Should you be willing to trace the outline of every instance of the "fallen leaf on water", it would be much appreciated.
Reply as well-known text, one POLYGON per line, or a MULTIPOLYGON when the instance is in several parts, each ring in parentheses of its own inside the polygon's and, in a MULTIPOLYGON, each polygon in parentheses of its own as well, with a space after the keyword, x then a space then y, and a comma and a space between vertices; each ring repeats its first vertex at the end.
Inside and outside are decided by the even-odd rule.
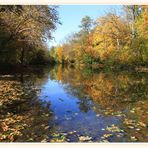
POLYGON ((131 140, 134 141, 138 140, 137 139, 135 136, 131 136, 131 140))
POLYGON ((101 114, 97 114, 96 117, 99 117, 100 115, 101 114))
POLYGON ((140 126, 145 127, 146 127, 146 124, 142 122, 138 122, 140 126))
POLYGON ((81 142, 88 141, 92 139, 92 137, 86 136, 80 136, 79 139, 81 142))
POLYGON ((47 142, 47 139, 44 139, 40 142, 44 143, 47 142))
POLYGON ((4 130, 2 131, 7 131, 8 129, 8 127, 4 121, 1 125, 1 128, 4 130))
POLYGON ((112 136, 114 134, 105 134, 100 138, 107 138, 112 136))

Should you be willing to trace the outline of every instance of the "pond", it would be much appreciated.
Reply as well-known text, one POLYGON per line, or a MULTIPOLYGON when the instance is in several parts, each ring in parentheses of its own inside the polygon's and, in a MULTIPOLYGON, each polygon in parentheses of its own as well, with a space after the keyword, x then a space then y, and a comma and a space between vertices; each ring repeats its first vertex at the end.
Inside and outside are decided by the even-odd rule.
POLYGON ((16 71, 1 71, 0 74, 0 142, 148 142, 148 137, 147 129, 148 121, 148 75, 145 73, 138 73, 127 71, 120 71, 94 70, 90 68, 76 67, 78 68, 59 65, 52 67, 46 67, 30 68, 27 73, 25 70, 20 72, 16 71))

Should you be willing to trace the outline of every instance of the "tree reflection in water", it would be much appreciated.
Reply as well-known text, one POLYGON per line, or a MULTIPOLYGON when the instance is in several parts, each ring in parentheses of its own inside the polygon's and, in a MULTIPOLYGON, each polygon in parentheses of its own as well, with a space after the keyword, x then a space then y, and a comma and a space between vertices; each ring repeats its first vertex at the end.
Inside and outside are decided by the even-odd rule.
POLYGON ((93 69, 87 68, 62 67, 61 64, 52 68, 42 67, 29 69, 30 72, 18 73, 19 72, 0 74, 0 126, 1 124, 0 133, 0 141, 2 142, 6 141, 35 142, 63 142, 68 141, 93 142, 125 142, 138 141, 142 142, 147 141, 147 125, 148 121, 147 114, 147 104, 148 100, 147 96, 148 84, 147 86, 148 79, 147 75, 143 73, 137 73, 125 71, 119 72, 103 71, 94 71, 93 69))
MULTIPOLYGON (((147 107, 148 109, 147 102, 148 101, 147 94, 148 86, 147 84, 148 80, 148 76, 143 73, 137 73, 125 71, 119 72, 112 72, 108 71, 108 72, 103 71, 95 72, 91 69, 66 68, 62 68, 62 66, 59 66, 51 70, 52 79, 59 81, 63 84, 64 90, 69 94, 76 97, 79 101, 78 104, 80 111, 86 113, 93 110, 97 116, 101 115, 105 117, 117 117, 120 121, 120 125, 117 125, 123 130, 126 137, 126 141, 146 141, 147 134, 146 130, 148 121, 146 117, 147 117, 147 107)), ((114 138, 112 133, 108 138, 112 137, 111 141, 118 141, 118 139, 114 138)), ((124 139, 119 139, 119 141, 124 141, 124 139)), ((124 138, 120 134, 118 136, 124 138)), ((112 128, 107 128, 112 131, 112 128)), ((94 122, 96 121, 91 121, 94 122)))

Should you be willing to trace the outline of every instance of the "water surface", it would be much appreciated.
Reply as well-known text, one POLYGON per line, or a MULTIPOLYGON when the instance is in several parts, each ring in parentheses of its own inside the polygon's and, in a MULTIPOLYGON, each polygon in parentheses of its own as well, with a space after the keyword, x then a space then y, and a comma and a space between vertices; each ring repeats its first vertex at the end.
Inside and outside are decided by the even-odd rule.
POLYGON ((102 71, 100 70, 96 71, 86 68, 63 67, 60 65, 50 68, 49 67, 36 69, 28 73, 18 74, 19 73, 7 74, 1 74, 0 78, 1 88, 0 92, 1 102, 0 110, 2 115, 0 118, 1 124, 1 132, 0 137, 1 141, 10 141, 57 142, 147 142, 147 125, 148 121, 147 116, 148 88, 147 84, 148 80, 147 74, 124 71, 120 72, 102 71), (4 98, 8 98, 5 101, 4 98))

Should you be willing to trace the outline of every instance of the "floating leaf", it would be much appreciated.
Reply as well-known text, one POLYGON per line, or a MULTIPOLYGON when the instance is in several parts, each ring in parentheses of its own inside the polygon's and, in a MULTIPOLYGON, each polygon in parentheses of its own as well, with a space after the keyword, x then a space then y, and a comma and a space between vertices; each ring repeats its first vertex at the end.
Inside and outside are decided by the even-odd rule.
POLYGON ((92 139, 92 137, 86 136, 80 136, 79 139, 81 142, 88 141, 92 139))

